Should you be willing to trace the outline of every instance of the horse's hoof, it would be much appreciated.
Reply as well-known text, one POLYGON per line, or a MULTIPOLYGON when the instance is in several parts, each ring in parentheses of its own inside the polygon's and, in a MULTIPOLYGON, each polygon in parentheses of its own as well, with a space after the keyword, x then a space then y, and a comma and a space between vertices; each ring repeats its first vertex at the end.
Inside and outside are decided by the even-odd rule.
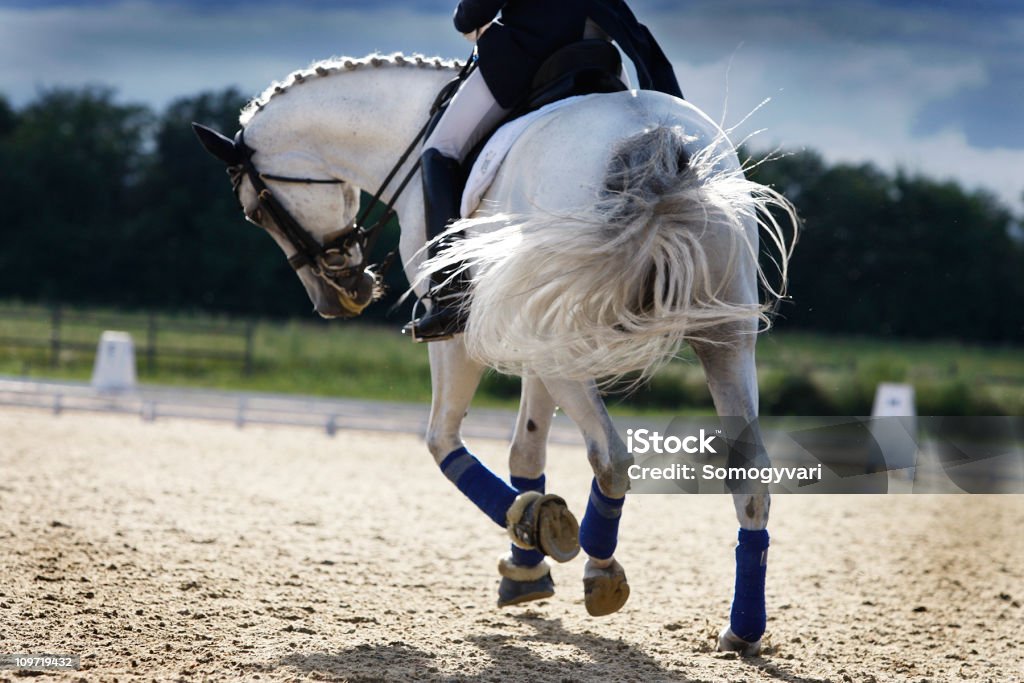
POLYGON ((497 604, 498 608, 549 598, 554 595, 554 582, 549 572, 543 577, 535 581, 517 581, 502 577, 499 587, 499 594, 497 604))
POLYGON ((512 542, 517 546, 524 549, 538 549, 558 562, 568 562, 579 553, 579 528, 577 520, 561 497, 551 494, 542 494, 533 490, 519 494, 507 514, 507 529, 512 542))
POLYGON ((543 560, 535 566, 523 566, 515 564, 511 557, 504 557, 499 560, 498 570, 502 577, 499 587, 498 608, 548 598, 554 596, 554 583, 550 573, 550 566, 543 560))
POLYGON ((730 626, 726 626, 719 634, 718 643, 718 650, 722 652, 737 652, 740 656, 747 657, 752 657, 757 656, 761 650, 762 639, 759 639, 753 642, 749 642, 741 638, 734 633, 730 626))
POLYGON ((585 602, 586 609, 591 616, 604 616, 618 611, 627 602, 630 592, 628 582, 623 568, 615 559, 606 567, 598 567, 592 560, 588 560, 586 564, 583 581, 585 602))

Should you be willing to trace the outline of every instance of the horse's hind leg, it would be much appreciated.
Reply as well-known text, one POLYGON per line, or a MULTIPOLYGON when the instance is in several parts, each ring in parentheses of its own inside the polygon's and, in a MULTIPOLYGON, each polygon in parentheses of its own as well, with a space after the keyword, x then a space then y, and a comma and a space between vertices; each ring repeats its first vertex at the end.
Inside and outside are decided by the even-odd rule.
MULTIPOLYGON (((536 378, 523 378, 521 402, 515 430, 509 454, 509 465, 512 486, 520 492, 531 491, 545 492, 545 482, 546 446, 555 407, 554 401, 541 381, 536 378)), ((525 550, 512 543, 510 554, 499 561, 499 572, 502 577, 499 587, 498 607, 503 607, 551 597, 554 593, 554 584, 543 552, 539 550, 525 550)))
POLYGON ((624 570, 613 556, 617 545, 618 528, 628 484, 627 469, 632 460, 625 446, 617 434, 594 382, 586 383, 558 380, 545 380, 545 384, 559 406, 579 427, 586 443, 587 453, 594 475, 586 512, 580 530, 580 545, 588 555, 584 576, 585 605, 591 616, 601 616, 617 612, 629 598, 629 587, 624 570))
POLYGON ((461 436, 461 425, 484 368, 468 357, 461 339, 457 338, 446 342, 435 342, 429 346, 432 382, 432 405, 427 437, 428 448, 444 474, 465 495, 497 524, 506 529, 516 544, 528 549, 539 547, 559 562, 568 561, 578 553, 577 526, 575 519, 560 497, 532 492, 520 493, 485 466, 464 446, 461 436))
MULTIPOLYGON (((766 627, 765 582, 769 537, 766 529, 770 505, 770 497, 766 486, 758 484, 754 487, 733 490, 733 500, 740 527, 736 556, 737 572, 729 626, 722 630, 719 637, 719 649, 739 652, 750 657, 760 651, 761 639, 766 627)), ((757 422, 758 392, 754 354, 755 335, 751 333, 739 335, 737 343, 726 346, 712 345, 694 345, 695 350, 704 367, 707 380, 718 415, 723 419, 723 425, 732 445, 730 459, 739 458, 741 466, 762 467, 770 465, 757 422)))

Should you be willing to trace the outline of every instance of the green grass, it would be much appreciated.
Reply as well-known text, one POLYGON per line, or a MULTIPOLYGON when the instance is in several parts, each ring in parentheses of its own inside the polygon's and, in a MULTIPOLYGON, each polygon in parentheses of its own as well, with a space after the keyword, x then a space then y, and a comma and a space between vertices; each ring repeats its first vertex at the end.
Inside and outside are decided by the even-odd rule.
MULTIPOLYGON (((211 349, 238 354, 234 360, 185 359, 158 355, 154 368, 147 365, 146 350, 150 321, 146 315, 95 309, 66 310, 61 321, 61 341, 81 344, 81 348, 63 348, 55 366, 46 343, 52 333, 49 310, 12 304, 0 306, 0 339, 14 337, 38 340, 43 346, 36 349, 15 349, 0 340, 0 373, 40 378, 89 379, 97 341, 103 328, 129 330, 135 339, 140 381, 159 384, 239 390, 294 393, 423 403, 430 400, 430 378, 426 347, 412 343, 398 332, 398 325, 387 328, 341 322, 293 321, 261 321, 254 326, 252 373, 243 374, 244 322, 206 315, 157 315, 157 348, 211 349), (176 326, 211 326, 215 331, 177 330, 176 326)), ((919 414, 1024 414, 1024 351, 1020 348, 992 348, 948 342, 926 343, 772 332, 763 336, 757 346, 762 415, 868 414, 878 381, 908 381, 916 387, 919 414)), ((699 363, 688 351, 641 388, 629 394, 608 397, 613 413, 674 415, 712 412, 713 408, 699 363)), ((476 405, 514 407, 519 397, 518 380, 488 372, 476 400, 476 405)))
POLYGON ((919 414, 943 415, 966 414, 1024 414, 1024 349, 1017 347, 987 347, 956 342, 913 342, 871 338, 828 337, 816 335, 770 333, 762 338, 758 348, 762 390, 771 389, 772 384, 794 377, 809 380, 837 414, 869 414, 875 388, 882 381, 911 383, 915 388, 919 414))

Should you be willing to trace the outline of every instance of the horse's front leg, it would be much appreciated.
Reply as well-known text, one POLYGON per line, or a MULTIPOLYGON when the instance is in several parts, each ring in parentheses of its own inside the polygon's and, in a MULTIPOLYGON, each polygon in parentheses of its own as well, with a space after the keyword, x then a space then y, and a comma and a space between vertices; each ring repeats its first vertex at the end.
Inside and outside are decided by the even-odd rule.
POLYGON ((426 438, 427 446, 439 466, 448 455, 464 446, 461 434, 461 426, 478 387, 484 367, 468 357, 460 339, 428 344, 432 389, 431 410, 426 438))
MULTIPOLYGON (((766 626, 765 581, 769 536, 766 528, 769 514, 770 496, 765 485, 759 484, 732 491, 733 500, 740 527, 736 556, 737 572, 729 625, 719 634, 719 650, 736 651, 746 656, 758 655, 766 626)), ((754 351, 755 335, 751 333, 739 335, 737 343, 725 346, 713 345, 694 345, 695 350, 703 365, 716 410, 723 421, 726 434, 732 445, 731 459, 739 459, 739 467, 765 467, 770 465, 757 422, 758 406, 758 391, 754 351)))
POLYGON ((427 445, 437 464, 448 479, 481 510, 498 525, 507 530, 514 543, 525 549, 540 549, 560 562, 568 561, 578 553, 578 525, 561 498, 536 492, 519 492, 481 463, 464 445, 461 435, 461 425, 484 369, 467 355, 461 337, 446 342, 435 342, 429 345, 432 382, 432 404, 427 436, 427 445))
MULTIPOLYGON (((521 493, 527 491, 545 492, 546 445, 555 409, 554 401, 541 381, 536 378, 523 378, 521 403, 509 454, 509 465, 512 486, 521 493)), ((537 549, 527 550, 512 544, 509 555, 499 560, 499 572, 502 577, 499 587, 498 607, 503 607, 551 597, 554 593, 554 583, 543 552, 537 549)))
POLYGON ((625 494, 629 487, 627 470, 632 458, 616 432, 595 384, 560 380, 546 380, 545 384, 555 401, 581 430, 594 476, 586 510, 580 530, 580 545, 588 556, 584 574, 585 605, 591 616, 601 616, 617 612, 629 598, 629 587, 624 570, 614 557, 625 494))

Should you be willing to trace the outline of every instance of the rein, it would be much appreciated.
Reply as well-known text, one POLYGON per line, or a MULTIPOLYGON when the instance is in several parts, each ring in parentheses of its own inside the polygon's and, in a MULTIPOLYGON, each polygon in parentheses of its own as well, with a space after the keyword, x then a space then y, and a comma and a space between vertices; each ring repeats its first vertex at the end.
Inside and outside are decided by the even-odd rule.
POLYGON ((379 264, 370 263, 369 258, 385 226, 396 214, 394 205, 420 168, 419 158, 405 174, 387 202, 381 215, 370 227, 365 226, 369 215, 406 162, 435 124, 439 113, 449 103, 461 84, 476 66, 475 51, 455 78, 448 82, 437 95, 431 107, 428 119, 402 154, 369 202, 349 226, 338 231, 322 244, 292 216, 271 191, 265 181, 299 184, 345 184, 344 180, 333 178, 316 178, 284 176, 259 172, 252 160, 255 150, 244 142, 244 129, 240 129, 235 137, 235 146, 242 156, 242 162, 228 169, 235 178, 235 190, 243 174, 248 178, 257 194, 259 205, 269 214, 296 252, 288 261, 294 271, 309 266, 317 276, 336 289, 345 289, 338 280, 351 280, 367 270, 382 285, 383 276, 391 266, 398 251, 397 247, 391 250, 379 264), (343 266, 331 264, 331 257, 343 255, 354 243, 360 245, 361 257, 359 263, 343 266))

